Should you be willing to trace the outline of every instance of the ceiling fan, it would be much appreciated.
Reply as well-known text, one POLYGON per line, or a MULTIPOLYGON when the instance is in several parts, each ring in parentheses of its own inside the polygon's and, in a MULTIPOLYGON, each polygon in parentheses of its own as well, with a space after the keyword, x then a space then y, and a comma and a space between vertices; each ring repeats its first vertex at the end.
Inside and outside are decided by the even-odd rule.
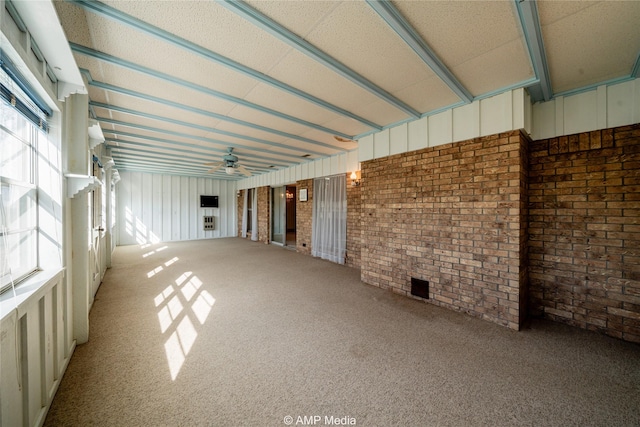
POLYGON ((206 173, 211 173, 223 168, 228 175, 233 175, 236 169, 241 173, 246 176, 251 176, 251 172, 244 167, 238 164, 238 157, 232 154, 233 150, 233 147, 229 147, 227 150, 227 154, 222 157, 223 161, 220 162, 206 163, 203 164, 213 167, 206 173))

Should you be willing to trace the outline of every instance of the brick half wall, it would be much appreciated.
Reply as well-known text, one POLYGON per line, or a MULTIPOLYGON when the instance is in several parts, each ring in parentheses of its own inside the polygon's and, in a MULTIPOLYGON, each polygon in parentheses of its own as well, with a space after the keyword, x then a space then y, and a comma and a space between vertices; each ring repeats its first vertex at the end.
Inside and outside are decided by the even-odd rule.
POLYGON ((522 204, 526 197, 526 171, 521 170, 528 162, 521 157, 526 154, 527 138, 520 130, 391 156, 362 163, 362 226, 361 277, 364 282, 410 296, 412 277, 430 281, 428 302, 483 318, 517 330, 526 316, 521 310, 522 288, 527 284, 522 271, 526 264, 521 253, 526 246, 526 223, 523 219, 522 204))
POLYGON ((302 180, 297 182, 296 197, 296 250, 301 253, 311 255, 312 233, 313 192, 313 179, 309 179, 307 180, 302 180), (300 190, 307 189, 307 201, 300 201, 300 190))
POLYGON ((532 144, 531 154, 529 250, 530 268, 530 309, 532 314, 586 329, 595 330, 630 341, 640 342, 640 124, 537 141, 532 144))
POLYGON ((360 185, 352 185, 352 181, 348 172, 346 181, 347 185, 346 193, 347 195, 347 219, 346 242, 346 250, 345 265, 349 267, 360 268, 361 264, 362 216, 362 183, 360 173, 357 172, 358 177, 355 181, 360 183, 360 185))

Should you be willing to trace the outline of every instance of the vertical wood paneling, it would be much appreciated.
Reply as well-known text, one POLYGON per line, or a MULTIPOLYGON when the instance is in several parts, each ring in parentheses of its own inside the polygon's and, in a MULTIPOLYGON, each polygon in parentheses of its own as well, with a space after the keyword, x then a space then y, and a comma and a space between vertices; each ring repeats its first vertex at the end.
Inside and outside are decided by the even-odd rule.
POLYGON ((511 125, 513 121, 511 95, 511 93, 501 94, 501 95, 488 98, 480 101, 480 136, 492 135, 503 131, 508 128, 511 129, 511 125))
POLYGON ((533 113, 534 131, 531 136, 533 140, 544 139, 550 138, 556 136, 555 129, 556 131, 555 121, 556 117, 555 112, 555 102, 548 102, 546 103, 540 103, 533 107, 533 113))
POLYGON ((41 353, 41 363, 43 371, 41 376, 42 380, 42 392, 43 404, 53 398, 54 372, 54 361, 53 322, 54 318, 52 297, 52 293, 46 293, 41 300, 41 316, 40 320, 41 338, 41 347, 43 351, 41 353))
POLYGON ((18 382, 19 368, 18 361, 16 355, 18 350, 15 345, 19 342, 16 335, 19 331, 15 324, 19 321, 15 312, 3 319, 0 323, 0 381, 2 393, 2 399, 0 399, 0 412, 2 425, 20 426, 24 424, 22 421, 22 397, 18 382))
POLYGON ((591 91, 572 96, 564 99, 564 132, 571 134, 590 131, 597 128, 597 91, 591 91))
MULTIPOLYGON (((158 206, 162 206, 162 175, 152 175, 152 207, 158 206)), ((152 209, 152 232, 156 240, 161 242, 162 238, 163 225, 162 222, 162 209, 152 209)))
POLYGON ((172 235, 170 240, 174 240, 175 241, 180 240, 181 223, 183 219, 181 215, 180 184, 181 178, 177 176, 171 176, 171 186, 172 210, 172 235))
POLYGON ((322 176, 328 176, 333 174, 331 166, 332 166, 331 162, 331 158, 327 157, 328 158, 324 158, 321 160, 322 164, 322 176))
POLYGON ((453 123, 453 141, 459 141, 473 138, 480 135, 480 102, 474 102, 463 106, 453 109, 453 123))
POLYGON ((162 176, 162 187, 161 191, 162 197, 163 224, 162 235, 162 241, 168 241, 172 239, 172 215, 173 209, 172 205, 171 188, 171 176, 162 176))
POLYGON ((607 110, 608 124, 613 127, 634 123, 634 97, 635 99, 634 83, 640 81, 640 80, 625 83, 614 86, 608 88, 607 110))
POLYGON ((314 170, 313 171, 312 178, 323 176, 322 159, 318 159, 320 160, 315 160, 313 163, 314 170))
POLYGON ((560 96, 554 99, 555 105, 555 135, 565 135, 564 118, 564 97, 560 96))
POLYGON ((374 158, 379 158, 384 157, 389 155, 389 129, 385 129, 375 134, 374 135, 374 158))
POLYGON ((597 94, 596 109, 597 107, 597 120, 596 129, 602 129, 607 127, 607 91, 606 85, 598 87, 596 92, 597 94))
POLYGON ((359 139, 358 142, 359 161, 362 162, 373 159, 374 157, 374 139, 373 135, 368 135, 359 139))
POLYGON ((412 151, 428 147, 428 117, 424 117, 420 119, 409 123, 408 126, 408 151, 412 151))
POLYGON ((452 110, 448 110, 429 117, 428 129, 429 133, 429 146, 436 146, 446 144, 452 142, 453 137, 452 133, 453 117, 452 110))
POLYGON ((146 232, 143 220, 144 213, 142 207, 144 188, 142 182, 142 175, 139 173, 132 173, 133 180, 132 178, 133 183, 131 195, 131 203, 133 215, 133 232, 136 243, 144 242, 144 237, 146 232))
POLYGON ((152 194, 153 190, 152 183, 152 175, 148 174, 141 174, 141 188, 145 190, 142 191, 142 228, 144 231, 144 235, 140 237, 143 238, 145 242, 154 242, 152 230, 153 226, 153 212, 152 207, 153 199, 152 194))
POLYGON ((23 336, 26 340, 26 349, 27 359, 22 361, 22 368, 27 370, 26 381, 23 382, 23 395, 25 399, 27 413, 28 425, 34 425, 37 418, 42 407, 42 366, 41 355, 43 350, 41 346, 41 335, 43 332, 40 327, 40 302, 33 302, 25 314, 26 320, 22 325, 26 325, 26 330, 23 336))
POLYGON ((343 153, 341 154, 333 157, 335 164, 334 168, 335 170, 335 174, 337 174, 344 173, 347 169, 346 170, 347 158, 347 153, 343 153))
POLYGON ((409 124, 405 123, 390 129, 390 136, 389 153, 390 155, 407 152, 408 148, 408 125, 409 124))
POLYGON ((236 183, 206 178, 170 176, 123 172, 121 181, 118 185, 118 201, 119 245, 140 244, 165 241, 191 240, 234 236, 237 220, 235 212, 236 206, 235 193, 236 183), (199 195, 217 195, 219 199, 219 208, 200 208, 199 195), (215 231, 203 231, 202 218, 205 214, 215 216, 215 231), (127 212, 130 212, 130 220, 127 221, 127 212))
POLYGON ((70 306, 63 301, 71 295, 62 281, 62 272, 44 280, 38 292, 31 295, 17 305, 9 315, 5 315, 0 321, 0 426, 35 426, 43 424, 46 410, 52 401, 76 344, 71 336, 65 334, 66 326, 72 324, 71 320, 70 306))
POLYGON ((180 231, 179 240, 187 240, 189 233, 190 216, 189 205, 189 177, 180 177, 180 188, 179 192, 180 198, 181 221, 180 226, 180 231))
POLYGON ((360 167, 358 159, 358 154, 357 150, 354 150, 347 153, 346 163, 345 167, 345 171, 348 172, 355 171, 360 169, 360 167))

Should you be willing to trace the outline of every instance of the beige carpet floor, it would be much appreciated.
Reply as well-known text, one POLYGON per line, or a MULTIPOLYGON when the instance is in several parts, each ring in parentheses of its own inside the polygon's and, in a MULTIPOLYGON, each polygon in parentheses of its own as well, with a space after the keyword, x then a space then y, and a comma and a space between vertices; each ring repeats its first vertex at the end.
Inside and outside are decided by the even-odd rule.
POLYGON ((233 238, 117 248, 90 313, 90 341, 76 349, 48 415, 45 426, 243 426, 338 425, 336 421, 364 426, 640 426, 640 346, 546 321, 534 321, 520 333, 364 284, 359 280, 359 271, 280 248, 233 238))

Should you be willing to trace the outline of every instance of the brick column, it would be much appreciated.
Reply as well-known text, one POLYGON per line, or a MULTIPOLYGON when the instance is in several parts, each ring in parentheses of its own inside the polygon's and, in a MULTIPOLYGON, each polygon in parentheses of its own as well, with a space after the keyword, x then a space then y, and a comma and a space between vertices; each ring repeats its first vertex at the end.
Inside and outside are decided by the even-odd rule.
POLYGON ((362 164, 362 232, 361 277, 364 282, 410 296, 412 276, 430 282, 428 302, 489 320, 516 330, 525 318, 521 303, 526 287, 526 261, 522 252, 526 245, 526 221, 521 211, 526 199, 526 171, 522 170, 528 163, 523 157, 528 139, 519 130, 367 161, 362 164))

